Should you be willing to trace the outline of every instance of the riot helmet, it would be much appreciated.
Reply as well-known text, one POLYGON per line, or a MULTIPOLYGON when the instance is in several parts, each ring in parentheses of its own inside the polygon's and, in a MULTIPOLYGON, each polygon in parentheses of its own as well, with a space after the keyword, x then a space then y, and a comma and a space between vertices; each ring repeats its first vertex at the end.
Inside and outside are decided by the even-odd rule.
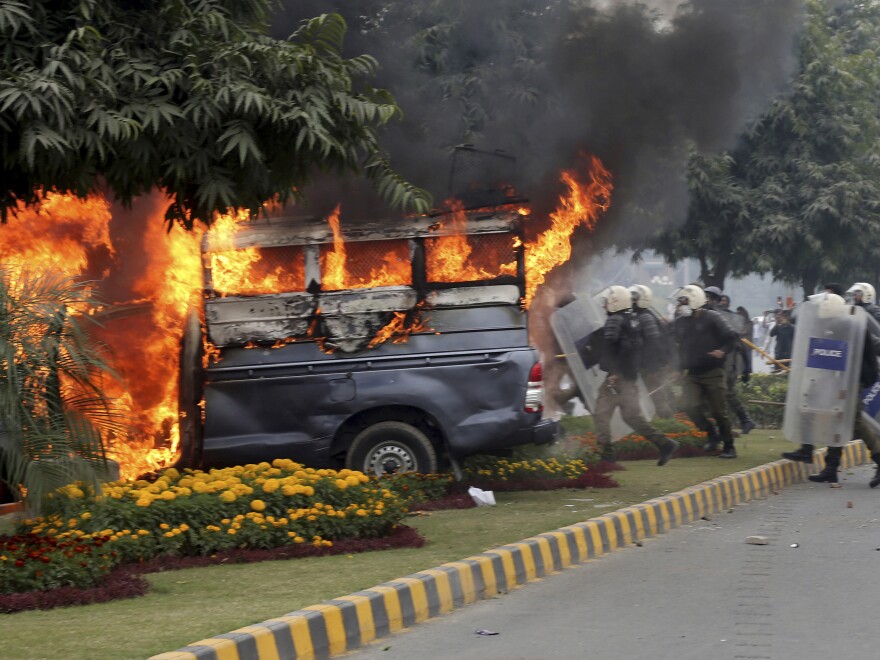
POLYGON ((604 301, 604 307, 609 314, 632 308, 632 297, 630 291, 622 286, 614 285, 606 288, 600 295, 604 301))
POLYGON ((653 295, 652 291, 648 286, 636 284, 629 287, 632 298, 633 306, 644 309, 652 307, 653 295))
POLYGON ((868 283, 862 282, 857 282, 850 287, 847 291, 847 299, 851 301, 854 304, 869 304, 876 303, 876 293, 874 287, 868 283), (855 299, 858 294, 859 298, 855 299))
POLYGON ((698 309, 706 305, 707 299, 704 290, 699 286, 691 284, 680 288, 672 295, 678 306, 684 306, 692 310, 698 309))

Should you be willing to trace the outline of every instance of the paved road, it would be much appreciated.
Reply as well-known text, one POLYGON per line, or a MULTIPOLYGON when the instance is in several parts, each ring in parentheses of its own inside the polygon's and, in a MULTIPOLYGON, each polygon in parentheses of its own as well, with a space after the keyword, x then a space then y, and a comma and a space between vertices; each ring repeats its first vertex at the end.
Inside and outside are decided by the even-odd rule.
POLYGON ((572 658, 677 660, 681 659, 744 660, 826 659, 876 660, 880 654, 880 491, 866 486, 874 470, 860 466, 845 477, 842 488, 832 489, 825 485, 799 484, 765 500, 758 500, 700 522, 549 577, 498 598, 480 602, 379 641, 354 654, 359 659, 543 659, 572 658), (766 536, 769 545, 746 545, 748 535, 766 536), (475 629, 498 631, 498 636, 477 636, 475 629))

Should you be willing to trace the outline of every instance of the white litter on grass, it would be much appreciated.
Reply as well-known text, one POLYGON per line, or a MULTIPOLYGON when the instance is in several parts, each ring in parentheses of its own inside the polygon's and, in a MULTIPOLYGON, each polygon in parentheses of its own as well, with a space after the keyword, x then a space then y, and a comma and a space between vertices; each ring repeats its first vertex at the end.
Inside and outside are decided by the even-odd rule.
POLYGON ((467 492, 478 506, 495 506, 496 504, 493 491, 485 491, 476 487, 470 487, 467 492))

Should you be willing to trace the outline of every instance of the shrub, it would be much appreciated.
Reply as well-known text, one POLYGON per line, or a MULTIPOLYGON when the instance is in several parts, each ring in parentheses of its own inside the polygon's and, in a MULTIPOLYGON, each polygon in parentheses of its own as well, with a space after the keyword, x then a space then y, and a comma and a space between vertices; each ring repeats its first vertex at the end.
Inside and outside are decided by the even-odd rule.
POLYGON ((377 482, 383 487, 393 492, 406 501, 408 506, 440 500, 446 497, 449 493, 450 488, 454 482, 454 477, 450 474, 433 474, 402 473, 375 478, 377 482))
POLYGON ((759 427, 766 428, 781 428, 783 422, 787 392, 787 374, 753 374, 748 384, 737 382, 737 391, 740 398, 759 427))
POLYGON ((109 549, 107 537, 94 537, 86 539, 71 538, 60 540, 51 536, 31 534, 0 538, 0 593, 12 593, 25 591, 53 589, 64 586, 89 587, 96 585, 119 560, 118 553, 109 549))

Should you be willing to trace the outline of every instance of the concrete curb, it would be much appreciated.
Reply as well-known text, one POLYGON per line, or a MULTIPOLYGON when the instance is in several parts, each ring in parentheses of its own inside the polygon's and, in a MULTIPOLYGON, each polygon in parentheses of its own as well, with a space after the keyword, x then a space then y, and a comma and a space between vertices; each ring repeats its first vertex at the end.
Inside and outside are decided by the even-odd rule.
MULTIPOLYGON (((374 640, 481 599, 490 598, 537 579, 600 556, 640 540, 657 535, 757 497, 766 496, 802 480, 824 467, 824 456, 816 456, 812 465, 782 460, 704 482, 669 495, 643 502, 582 522, 391 581, 384 584, 191 644, 179 650, 154 656, 149 660, 214 660, 321 659, 345 653, 374 640)), ((858 440, 845 446, 842 461, 844 469, 871 460, 864 444, 858 440)))

